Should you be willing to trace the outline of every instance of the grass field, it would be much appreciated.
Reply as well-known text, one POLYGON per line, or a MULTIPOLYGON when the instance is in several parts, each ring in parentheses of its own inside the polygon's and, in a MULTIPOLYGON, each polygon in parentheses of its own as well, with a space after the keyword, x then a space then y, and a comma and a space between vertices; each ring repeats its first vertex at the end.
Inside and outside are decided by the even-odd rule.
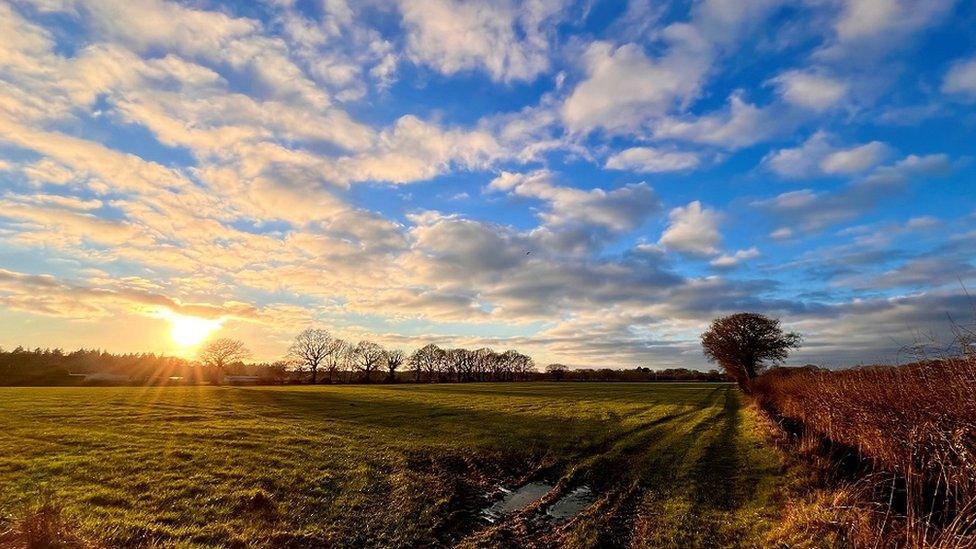
POLYGON ((109 545, 322 547, 326 546, 509 545, 566 546, 753 546, 761 543, 777 512, 772 496, 783 475, 778 453, 762 444, 735 388, 722 384, 501 383, 497 384, 370 386, 93 388, 0 388, 0 507, 10 517, 47 492, 85 535, 109 545), (555 488, 541 502, 491 525, 478 515, 502 485, 512 487, 531 480, 549 481, 555 488), (562 522, 546 519, 540 508, 584 483, 596 494, 591 506, 573 519, 562 522))

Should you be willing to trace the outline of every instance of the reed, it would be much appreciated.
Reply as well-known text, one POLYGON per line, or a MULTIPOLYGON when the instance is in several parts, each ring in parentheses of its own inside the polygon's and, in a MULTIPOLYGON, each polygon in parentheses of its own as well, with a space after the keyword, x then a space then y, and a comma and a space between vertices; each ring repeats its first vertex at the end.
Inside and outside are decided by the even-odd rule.
POLYGON ((777 368, 756 379, 753 388, 757 405, 793 426, 800 440, 822 440, 835 455, 846 453, 866 466, 876 485, 861 491, 864 507, 877 508, 878 502, 886 504, 878 514, 877 535, 867 546, 976 548, 976 357, 971 355, 919 362, 902 366, 876 366, 837 371, 808 368, 777 368))

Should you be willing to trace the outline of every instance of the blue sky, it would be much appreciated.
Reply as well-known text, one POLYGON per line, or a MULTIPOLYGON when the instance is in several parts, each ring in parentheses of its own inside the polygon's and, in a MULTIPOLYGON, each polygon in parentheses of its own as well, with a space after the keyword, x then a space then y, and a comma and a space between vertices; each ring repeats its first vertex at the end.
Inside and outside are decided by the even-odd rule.
POLYGON ((0 7, 0 202, 0 344, 144 350, 193 355, 167 335, 181 317, 212 319, 212 335, 243 338, 261 360, 280 358, 293 334, 313 324, 355 341, 364 337, 407 349, 427 343, 521 349, 543 363, 558 361, 577 366, 706 367, 696 336, 717 315, 749 309, 778 317, 807 338, 796 360, 833 366, 909 359, 905 345, 946 338, 952 321, 973 322, 973 306, 966 294, 976 280, 976 193, 973 139, 976 127, 976 4, 949 0, 702 0, 687 2, 462 1, 458 0, 199 2, 80 0, 14 0, 0 7))

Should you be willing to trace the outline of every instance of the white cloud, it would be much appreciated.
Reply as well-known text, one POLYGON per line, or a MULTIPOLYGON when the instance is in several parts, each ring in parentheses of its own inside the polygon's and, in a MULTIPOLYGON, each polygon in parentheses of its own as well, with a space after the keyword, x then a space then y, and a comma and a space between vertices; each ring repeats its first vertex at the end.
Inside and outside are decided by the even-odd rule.
POLYGON ((908 230, 925 230, 937 227, 942 223, 938 218, 931 216, 917 216, 919 217, 914 217, 908 220, 905 225, 908 230))
POLYGON ((329 95, 308 78, 304 71, 289 59, 288 47, 283 40, 265 35, 259 22, 249 18, 238 18, 216 11, 201 10, 162 0, 79 0, 79 5, 102 39, 113 39, 139 52, 148 52, 154 49, 164 49, 192 59, 201 59, 225 64, 252 77, 252 86, 269 97, 281 100, 300 100, 312 108, 322 108, 331 104, 329 95))
POLYGON ((739 91, 731 95, 725 109, 698 117, 690 116, 665 118, 655 123, 652 129, 654 137, 660 139, 674 139, 735 149, 750 146, 787 129, 792 125, 790 120, 782 116, 776 116, 770 107, 761 108, 745 101, 739 91))
POLYGON ((790 223, 807 231, 821 230, 829 226, 852 219, 864 214, 883 200, 897 196, 909 183, 926 178, 942 176, 952 169, 952 164, 944 153, 924 156, 909 155, 893 164, 878 167, 838 191, 824 191, 818 192, 808 189, 786 192, 769 199, 756 201, 754 205, 768 210, 790 223))
POLYGON ((660 208, 659 201, 651 188, 646 183, 630 184, 612 190, 596 189, 585 190, 556 185, 553 174, 546 169, 526 174, 503 172, 489 184, 489 190, 504 191, 519 196, 539 199, 548 203, 548 208, 538 215, 547 225, 553 227, 581 226, 601 228, 614 232, 625 232, 636 228, 660 208))
POLYGON ((819 130, 798 147, 783 149, 767 154, 762 163, 766 168, 783 177, 794 178, 812 177, 820 172, 820 162, 834 149, 830 143, 830 135, 819 130))
POLYGON ((955 94, 972 99, 976 99, 976 58, 956 62, 946 74, 942 84, 942 92, 948 94, 955 94))
POLYGON ((672 151, 649 147, 633 147, 612 155, 605 163, 606 169, 627 170, 642 173, 654 173, 680 171, 688 170, 697 167, 701 161, 698 155, 690 152, 672 151))
POLYGON ((835 29, 839 37, 846 40, 878 36, 882 34, 907 30, 914 30, 925 26, 941 15, 952 5, 952 1, 938 0, 845 0, 839 16, 835 23, 835 29))
POLYGON ((865 185, 881 188, 889 188, 898 186, 916 178, 927 178, 944 176, 952 170, 952 163, 947 154, 933 154, 920 156, 914 154, 910 154, 892 165, 879 167, 864 179, 865 185))
POLYGON ((464 70, 483 69, 496 81, 530 80, 549 69, 549 39, 547 26, 551 24, 550 19, 559 14, 563 2, 556 0, 534 0, 522 3, 504 1, 474 2, 454 0, 401 0, 399 4, 407 34, 407 55, 416 62, 426 64, 448 75, 464 70))
POLYGON ((566 100, 561 110, 564 123, 573 131, 586 132, 601 128, 609 132, 627 132, 636 130, 653 118, 665 114, 671 109, 687 102, 697 96, 711 61, 710 45, 691 26, 674 24, 663 31, 670 46, 665 55, 655 59, 649 58, 638 44, 627 44, 617 47, 605 42, 595 42, 589 45, 583 56, 583 63, 587 78, 577 86, 566 100))
POLYGON ((947 15, 956 0, 838 0, 833 3, 839 7, 833 27, 835 39, 820 50, 819 55, 827 59, 849 61, 853 58, 875 57, 904 46, 913 35, 931 26, 947 15))
POLYGON ((890 148, 885 144, 878 141, 874 141, 863 145, 830 153, 820 163, 820 167, 824 173, 833 174, 848 174, 862 172, 879 164, 890 154, 890 148))
POLYGON ((759 257, 760 253, 756 247, 752 247, 744 250, 738 250, 732 255, 726 254, 714 259, 710 263, 710 265, 718 269, 730 269, 738 266, 741 262, 759 257))
MULTIPOLYGON (((744 3, 727 0, 704 0, 692 4, 687 22, 675 22, 653 32, 653 47, 649 49, 633 42, 616 45, 603 41, 591 42, 584 53, 582 67, 585 77, 565 100, 561 112, 564 123, 571 131, 583 133, 599 130, 612 134, 628 134, 647 127, 661 117, 685 112, 699 97, 717 59, 735 51, 743 37, 747 36, 783 2, 779 0, 758 0, 744 3)), ((632 7, 624 17, 636 15, 646 18, 646 10, 632 7)), ((627 32, 643 34, 648 31, 631 25, 627 32)), ((728 137, 712 136, 713 140, 728 141, 728 137)), ((656 23, 656 15, 649 22, 656 23)))
POLYGON ((353 156, 343 157, 337 160, 338 180, 343 182, 356 181, 380 181, 396 183, 406 183, 429 179, 453 168, 466 169, 482 169, 490 167, 494 161, 507 156, 507 152, 489 131, 478 129, 444 128, 411 115, 407 115, 398 119, 393 127, 380 133, 373 149, 353 156))
POLYGON ((836 147, 832 142, 835 138, 819 130, 798 147, 778 150, 767 154, 762 163, 766 168, 783 177, 796 179, 814 177, 825 174, 834 175, 848 175, 864 172, 878 165, 891 156, 892 150, 887 144, 876 141, 847 148, 836 147))
POLYGON ((363 21, 358 9, 369 6, 358 3, 353 7, 345 0, 327 0, 320 3, 322 13, 311 18, 289 2, 276 2, 270 7, 276 10, 275 17, 282 29, 282 37, 288 44, 290 52, 307 70, 310 76, 319 84, 329 88, 334 93, 336 100, 344 102, 361 100, 367 93, 370 79, 377 90, 386 90, 395 80, 400 55, 389 41, 363 21))
POLYGON ((712 255, 718 253, 717 245, 722 241, 718 228, 720 217, 716 211, 703 207, 700 201, 693 201, 686 206, 672 209, 669 214, 669 225, 659 240, 659 244, 670 250, 696 255, 712 255))
POLYGON ((752 0, 748 2, 744 2, 737 0, 703 0, 693 4, 692 13, 694 25, 699 28, 702 34, 720 46, 730 50, 743 36, 756 31, 761 22, 779 7, 789 2, 782 0, 752 0))
POLYGON ((784 210, 798 209, 806 207, 816 202, 819 195, 810 189, 803 189, 801 190, 782 193, 767 201, 765 203, 777 209, 784 210))
POLYGON ((785 101, 799 106, 817 111, 826 110, 836 105, 844 98, 848 91, 847 85, 836 79, 823 75, 796 70, 792 70, 781 74, 772 80, 778 91, 785 101))
POLYGON ((147 162, 136 156, 117 151, 100 144, 59 133, 39 131, 0 116, 0 141, 30 149, 58 160, 60 164, 70 167, 78 177, 91 176, 112 182, 116 190, 145 191, 165 186, 176 189, 185 188, 193 184, 180 173, 153 162, 147 162))

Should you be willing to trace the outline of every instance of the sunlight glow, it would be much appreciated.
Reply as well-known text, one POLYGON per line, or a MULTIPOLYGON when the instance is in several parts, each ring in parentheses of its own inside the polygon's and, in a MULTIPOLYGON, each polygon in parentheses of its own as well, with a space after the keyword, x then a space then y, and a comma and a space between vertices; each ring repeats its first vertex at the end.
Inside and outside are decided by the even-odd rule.
POLYGON ((204 341, 208 336, 221 327, 223 321, 190 316, 172 314, 168 318, 171 324, 171 330, 170 334, 173 342, 182 347, 192 347, 197 345, 204 341))

